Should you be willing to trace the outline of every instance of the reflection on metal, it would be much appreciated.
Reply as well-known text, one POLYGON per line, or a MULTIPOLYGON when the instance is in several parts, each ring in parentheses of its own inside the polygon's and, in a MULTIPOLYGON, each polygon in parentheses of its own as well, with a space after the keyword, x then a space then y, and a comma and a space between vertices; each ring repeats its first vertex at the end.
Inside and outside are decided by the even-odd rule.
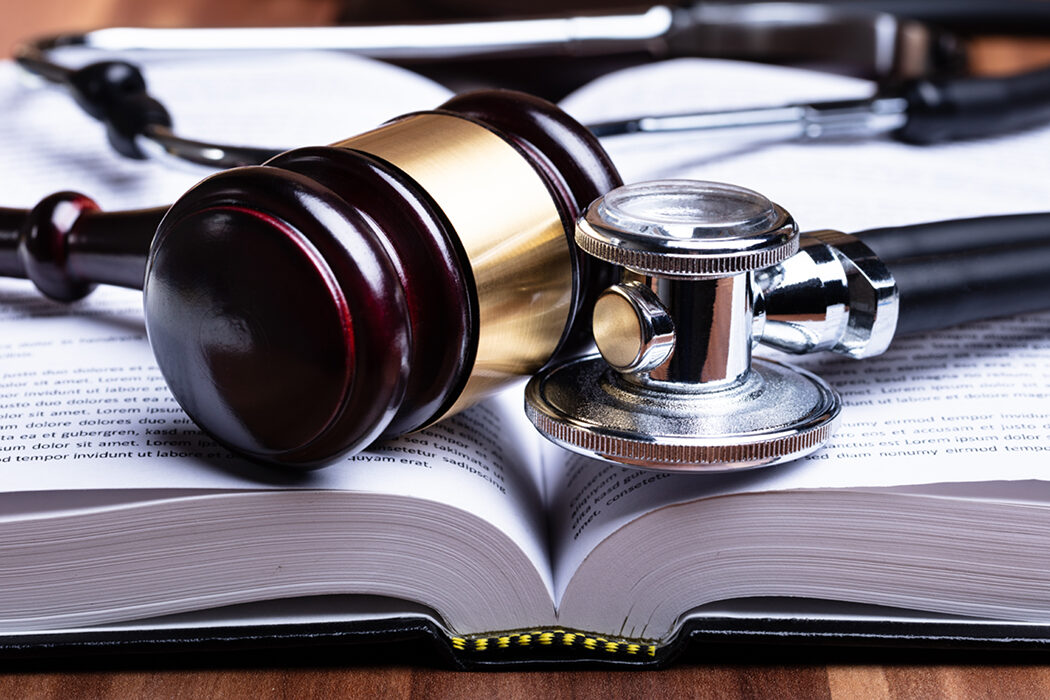
POLYGON ((758 272, 757 280, 763 296, 764 324, 760 339, 763 343, 794 354, 824 351, 832 351, 858 359, 878 355, 888 348, 896 329, 899 304, 899 295, 894 279, 883 262, 859 239, 841 232, 826 230, 803 234, 800 252, 777 266, 758 272))

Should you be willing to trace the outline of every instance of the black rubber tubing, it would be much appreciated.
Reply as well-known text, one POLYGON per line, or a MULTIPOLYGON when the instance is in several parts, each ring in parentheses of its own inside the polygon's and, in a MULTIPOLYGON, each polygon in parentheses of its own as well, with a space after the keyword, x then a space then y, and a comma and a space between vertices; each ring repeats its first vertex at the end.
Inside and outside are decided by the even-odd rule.
POLYGON ((944 328, 967 322, 1041 310, 1050 308, 1050 212, 946 221, 911 226, 876 229, 855 234, 884 262, 896 282, 900 296, 900 311, 896 334, 900 335, 944 328))
POLYGON ((1050 4, 1036 0, 824 0, 831 4, 858 11, 877 11, 914 19, 954 31, 971 32, 983 35, 995 33, 1018 35, 1042 35, 1050 32, 1050 4))
POLYGON ((1050 308, 1050 243, 1013 246, 947 255, 912 258, 885 262, 899 290, 899 316, 895 336, 946 328, 967 322, 1037 311, 1050 308))
POLYGON ((1050 244, 1050 212, 994 216, 943 221, 913 225, 872 229, 852 234, 866 244, 883 261, 899 260, 905 258, 951 254, 989 248, 1037 243, 1050 244))
POLYGON ((905 84, 900 94, 907 100, 907 121, 894 135, 903 142, 927 144, 959 139, 979 138, 1016 131, 1047 123, 1050 119, 1050 67, 1005 77, 976 77, 918 80, 905 84))

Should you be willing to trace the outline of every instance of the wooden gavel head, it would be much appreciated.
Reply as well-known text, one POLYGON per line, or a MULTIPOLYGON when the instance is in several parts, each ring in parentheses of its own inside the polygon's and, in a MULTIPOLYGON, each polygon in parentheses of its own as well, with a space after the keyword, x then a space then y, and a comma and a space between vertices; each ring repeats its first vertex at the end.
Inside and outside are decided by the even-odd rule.
POLYGON ((148 335, 158 363, 177 401, 201 427, 226 446, 255 459, 312 468, 377 440, 419 429, 540 368, 553 357, 577 352, 589 342, 589 330, 575 319, 586 318, 598 292, 612 282, 612 269, 579 254, 572 240, 574 219, 589 202, 620 183, 613 164, 588 131, 547 102, 516 93, 482 92, 453 98, 435 111, 408 115, 363 135, 330 146, 292 150, 258 167, 237 168, 205 179, 176 202, 156 230, 145 271, 144 300, 148 335))

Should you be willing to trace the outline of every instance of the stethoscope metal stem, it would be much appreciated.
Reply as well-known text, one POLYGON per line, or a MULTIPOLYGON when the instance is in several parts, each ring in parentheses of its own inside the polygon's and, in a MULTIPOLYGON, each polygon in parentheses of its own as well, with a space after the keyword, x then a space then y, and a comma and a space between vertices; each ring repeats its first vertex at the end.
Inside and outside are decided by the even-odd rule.
POLYGON ((880 78, 912 77, 924 74, 943 60, 943 45, 923 25, 872 9, 858 9, 810 2, 701 2, 688 6, 657 5, 634 12, 614 11, 565 16, 399 24, 324 27, 167 29, 115 28, 42 38, 24 47, 18 55, 71 47, 114 52, 124 51, 341 50, 375 58, 414 63, 514 56, 588 56, 646 54, 656 57, 693 56, 716 56, 756 60, 802 61, 847 64, 857 74, 880 78))
POLYGON ((249 165, 258 165, 289 149, 271 149, 247 146, 234 146, 190 139, 176 135, 169 127, 149 124, 137 140, 137 144, 142 152, 152 159, 167 161, 180 169, 190 165, 208 169, 225 169, 249 165))
MULTIPOLYGON (((691 393, 714 390, 741 381, 751 364, 753 290, 749 276, 744 273, 717 278, 663 277, 644 275, 625 269, 621 285, 641 285, 650 290, 672 322, 674 329, 674 348, 665 361, 649 370, 638 371, 622 374, 625 380, 653 389, 691 393), (674 319, 689 318, 689 324, 674 323, 674 319)), ((595 338, 602 344, 605 338, 596 330, 595 338)))
MULTIPOLYGON (((895 131, 906 122, 907 102, 900 98, 874 98, 860 100, 665 116, 653 116, 587 125, 598 138, 620 135, 715 131, 722 134, 729 130, 744 134, 749 138, 762 137, 772 140, 809 140, 840 138, 869 138, 895 131)), ((148 156, 181 164, 190 163, 200 167, 221 169, 261 163, 286 150, 222 144, 180 137, 167 126, 149 125, 139 139, 140 149, 148 156)))
POLYGON ((56 38, 52 46, 76 46, 105 51, 349 50, 361 55, 384 59, 417 60, 454 59, 496 53, 549 53, 553 48, 558 53, 570 54, 589 53, 589 46, 605 54, 611 48, 621 50, 638 50, 668 34, 674 25, 674 12, 669 6, 654 6, 642 12, 588 16, 425 24, 366 26, 253 28, 249 30, 230 28, 171 29, 119 27, 56 38))
POLYGON ((588 128, 599 137, 638 134, 717 131, 720 135, 729 130, 752 134, 759 132, 770 138, 790 140, 815 140, 825 138, 866 138, 894 132, 906 123, 908 103, 905 99, 897 97, 877 97, 863 99, 770 107, 642 117, 591 124, 588 128))

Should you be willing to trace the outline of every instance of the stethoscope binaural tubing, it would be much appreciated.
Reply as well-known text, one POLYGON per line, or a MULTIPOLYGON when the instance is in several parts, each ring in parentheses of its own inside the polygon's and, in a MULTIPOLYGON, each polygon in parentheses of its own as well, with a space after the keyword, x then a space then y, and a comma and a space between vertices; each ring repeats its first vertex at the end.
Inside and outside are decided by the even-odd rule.
MULTIPOLYGON (((713 112, 648 115, 587 125, 596 136, 716 131, 760 132, 765 141, 771 137, 803 141, 869 138, 883 135, 909 143, 927 144, 958 139, 976 139, 1023 129, 1050 121, 1050 67, 1003 77, 923 77, 884 81, 873 96, 854 100, 823 101, 713 112)), ((225 48, 257 49, 270 45, 281 49, 316 45, 318 32, 356 31, 362 27, 284 28, 275 30, 242 29, 200 30, 109 29, 85 34, 48 37, 29 42, 17 50, 17 63, 31 74, 66 88, 88 114, 105 125, 110 143, 123 156, 142 159, 156 156, 216 169, 258 164, 287 149, 220 144, 178 135, 163 104, 149 93, 142 71, 127 61, 99 61, 73 70, 53 60, 51 54, 62 47, 109 48, 107 32, 119 32, 114 47, 196 50, 225 48)), ((607 36, 582 32, 579 37, 556 32, 542 40, 552 45, 591 40, 604 48, 619 31, 618 43, 643 42, 671 31, 642 22, 634 37, 618 30, 607 36)), ((585 21, 615 22, 634 15, 571 19, 585 21)), ((669 9, 658 5, 635 18, 659 15, 669 9)), ((477 51, 500 49, 499 38, 477 51)), ((439 43, 433 48, 438 54, 456 49, 439 43)), ((985 7, 980 2, 964 8, 970 14, 985 7)))
MULTIPOLYGON (((775 127, 785 137, 806 140, 842 137, 855 138, 885 133, 904 141, 926 143, 958 138, 974 138, 1023 128, 1050 120, 1050 68, 999 78, 918 79, 883 90, 872 98, 697 114, 653 116, 588 125, 597 136, 738 128, 775 127)), ((1050 217, 1049 213, 976 218, 877 230, 857 234, 892 270, 902 296, 898 333, 919 332, 992 316, 1041 309, 1050 295, 1050 217)), ((49 51, 77 39, 44 39, 24 46, 16 59, 25 70, 67 88, 87 113, 106 124, 109 140, 120 153, 133 158, 161 157, 213 168, 227 168, 261 163, 282 152, 274 149, 220 144, 185 138, 174 133, 171 120, 162 104, 149 94, 142 74, 132 63, 105 60, 72 70, 49 59, 49 51)), ((0 238, 16 239, 22 210, 0 210, 0 238)), ((137 286, 138 276, 133 273, 127 286, 137 286)))
MULTIPOLYGON (((1050 67, 1006 77, 923 78, 882 86, 872 98, 691 114, 648 116, 587 125, 599 137, 633 134, 760 128, 794 140, 870 137, 885 134, 905 142, 920 143, 983 137, 1024 128, 1050 121, 1050 67)), ((1050 214, 1029 214, 950 221, 870 231, 857 235, 888 265, 892 264, 901 294, 901 315, 897 332, 917 332, 986 317, 1043 308, 1050 289, 1044 289, 1050 262, 1050 214)), ((106 125, 110 142, 119 153, 132 158, 161 157, 213 168, 225 168, 262 163, 283 151, 276 149, 230 145, 185 138, 175 133, 167 109, 149 93, 139 68, 125 61, 102 61, 73 70, 50 59, 52 50, 72 45, 91 47, 90 34, 45 38, 24 45, 16 57, 21 68, 68 89, 86 112, 106 125)), ((0 228, 14 236, 17 210, 1 210, 0 228)), ((261 30, 216 30, 215 37, 253 36, 261 30)), ((963 16, 988 9, 975 1, 955 10, 963 16)), ((164 35, 177 38, 209 30, 174 30, 164 35)), ((150 34, 152 30, 120 30, 150 34)))

